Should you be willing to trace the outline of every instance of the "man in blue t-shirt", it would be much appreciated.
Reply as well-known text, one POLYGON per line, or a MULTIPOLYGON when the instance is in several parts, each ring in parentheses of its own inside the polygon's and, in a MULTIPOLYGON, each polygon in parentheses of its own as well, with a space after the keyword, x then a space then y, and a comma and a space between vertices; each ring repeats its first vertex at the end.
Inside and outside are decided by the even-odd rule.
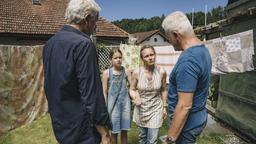
POLYGON ((178 144, 195 144, 197 136, 199 136, 206 124, 207 120, 207 116, 206 103, 208 92, 212 64, 210 55, 208 50, 201 41, 197 38, 189 21, 185 14, 181 12, 177 11, 172 13, 166 17, 162 24, 163 27, 169 39, 171 44, 178 50, 183 50, 183 51, 170 75, 169 83, 168 102, 168 108, 170 115, 171 123, 166 140, 167 143, 175 142, 178 144))

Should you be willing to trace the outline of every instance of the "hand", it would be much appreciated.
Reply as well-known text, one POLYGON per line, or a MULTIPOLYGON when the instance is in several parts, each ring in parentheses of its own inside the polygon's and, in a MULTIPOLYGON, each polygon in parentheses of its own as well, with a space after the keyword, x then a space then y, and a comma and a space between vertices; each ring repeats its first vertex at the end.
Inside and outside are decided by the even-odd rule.
POLYGON ((172 138, 167 136, 166 141, 165 139, 166 143, 167 144, 175 144, 176 143, 172 138))
POLYGON ((163 119, 166 119, 167 117, 167 111, 165 106, 163 109, 163 119))
POLYGON ((165 135, 164 136, 160 136, 159 138, 162 142, 162 144, 175 144, 175 142, 171 139, 167 137, 169 136, 165 135))
POLYGON ((102 139, 101 144, 112 144, 113 143, 110 135, 104 135, 106 136, 102 136, 102 139))
POLYGON ((138 96, 136 96, 134 100, 134 103, 137 105, 135 106, 140 106, 142 102, 140 97, 138 96))
POLYGON ((162 144, 168 144, 168 142, 167 135, 163 135, 165 136, 160 136, 159 139, 161 140, 162 144))
POLYGON ((112 144, 111 134, 110 133, 107 127, 102 125, 98 125, 96 124, 95 126, 98 132, 100 133, 101 137, 101 144, 112 144))

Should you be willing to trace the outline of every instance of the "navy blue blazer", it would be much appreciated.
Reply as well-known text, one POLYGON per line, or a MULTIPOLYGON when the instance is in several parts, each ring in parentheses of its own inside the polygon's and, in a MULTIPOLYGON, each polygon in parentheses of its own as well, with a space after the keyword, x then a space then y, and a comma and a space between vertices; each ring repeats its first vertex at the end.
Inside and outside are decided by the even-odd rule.
POLYGON ((52 124, 55 136, 59 143, 64 144, 92 144, 100 142, 100 137, 94 126, 96 124, 110 126, 110 122, 104 99, 102 90, 102 86, 98 69, 96 48, 88 36, 80 31, 68 25, 64 25, 61 30, 54 35, 45 45, 43 49, 44 80, 44 88, 48 103, 49 112, 52 120, 52 124))

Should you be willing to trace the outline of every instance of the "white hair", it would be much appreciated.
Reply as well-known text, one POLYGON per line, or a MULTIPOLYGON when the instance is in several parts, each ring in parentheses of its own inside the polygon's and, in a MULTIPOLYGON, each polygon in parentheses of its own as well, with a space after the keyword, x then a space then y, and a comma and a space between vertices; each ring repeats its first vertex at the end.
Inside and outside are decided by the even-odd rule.
POLYGON ((187 17, 184 13, 180 11, 175 11, 177 12, 174 12, 170 14, 166 17, 162 23, 162 26, 166 33, 167 32, 171 32, 175 31, 183 35, 189 35, 194 34, 194 32, 191 24, 187 17))
POLYGON ((88 16, 97 16, 99 12, 101 9, 99 5, 93 0, 70 0, 70 1, 66 9, 65 16, 65 20, 66 18, 67 23, 72 24, 77 24, 82 20, 86 18, 88 16))

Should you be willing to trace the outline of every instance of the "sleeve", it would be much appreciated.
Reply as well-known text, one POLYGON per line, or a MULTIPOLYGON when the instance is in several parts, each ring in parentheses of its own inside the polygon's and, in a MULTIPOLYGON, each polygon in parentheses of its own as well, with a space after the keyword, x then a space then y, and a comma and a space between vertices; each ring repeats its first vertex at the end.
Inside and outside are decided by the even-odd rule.
POLYGON ((200 69, 198 65, 190 61, 186 61, 178 65, 176 73, 176 77, 177 87, 178 92, 195 92, 195 91, 197 87, 198 79, 199 79, 200 69))
POLYGON ((83 42, 78 48, 76 51, 76 62, 75 67, 78 80, 79 90, 81 97, 85 113, 89 113, 90 117, 90 118, 94 124, 105 125, 106 125, 110 127, 110 121, 108 113, 106 107, 102 89, 102 86, 99 73, 97 62, 96 49, 94 45, 91 41, 83 42))

